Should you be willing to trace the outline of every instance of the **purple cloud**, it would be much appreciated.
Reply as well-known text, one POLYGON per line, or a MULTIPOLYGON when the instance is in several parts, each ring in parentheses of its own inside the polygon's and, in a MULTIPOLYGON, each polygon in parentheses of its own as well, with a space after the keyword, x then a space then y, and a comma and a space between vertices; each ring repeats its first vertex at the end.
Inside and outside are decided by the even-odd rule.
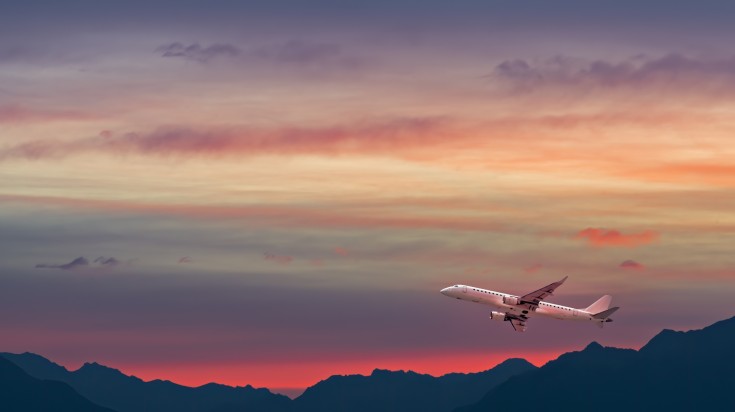
POLYGON ((255 61, 264 61, 276 64, 304 67, 330 67, 356 68, 362 65, 362 60, 345 54, 341 45, 334 43, 311 42, 299 40, 292 40, 286 42, 272 44, 244 50, 234 45, 225 43, 217 43, 207 46, 203 46, 197 43, 187 45, 177 42, 159 46, 156 50, 163 58, 176 58, 204 63, 210 62, 217 59, 227 59, 244 63, 251 63, 255 61))
POLYGON ((242 55, 242 50, 235 46, 230 44, 217 43, 204 47, 196 43, 185 45, 178 42, 167 44, 159 47, 155 50, 160 53, 162 57, 169 58, 178 58, 195 61, 202 63, 206 63, 218 58, 235 58, 242 55))
POLYGON ((36 264, 35 268, 57 269, 66 270, 72 270, 88 268, 110 268, 118 266, 122 263, 119 260, 113 257, 107 257, 101 256, 96 258, 90 262, 87 258, 80 256, 67 263, 61 264, 36 264))
POLYGON ((589 89, 610 89, 624 87, 636 88, 643 87, 668 87, 675 85, 679 88, 684 87, 717 91, 724 87, 735 88, 735 57, 705 59, 685 56, 680 54, 672 53, 661 57, 637 56, 619 61, 595 60, 591 61, 563 56, 556 56, 549 59, 529 62, 521 59, 506 60, 495 67, 490 77, 515 91, 532 91, 537 89, 559 87, 583 87, 589 89))

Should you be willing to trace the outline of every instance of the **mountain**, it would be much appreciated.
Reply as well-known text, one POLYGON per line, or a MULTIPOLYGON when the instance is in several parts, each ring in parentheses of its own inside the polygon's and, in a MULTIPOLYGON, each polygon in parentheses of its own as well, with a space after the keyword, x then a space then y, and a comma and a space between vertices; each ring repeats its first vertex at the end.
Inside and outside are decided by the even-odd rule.
POLYGON ((371 375, 333 376, 309 388, 294 401, 295 409, 300 412, 312 412, 347 411, 356 412, 379 411, 383 412, 402 411, 442 412, 449 411, 458 406, 473 403, 491 388, 511 377, 537 368, 523 359, 510 359, 492 369, 480 373, 462 374, 457 373, 436 377, 413 372, 378 370, 374 370, 371 375))
POLYGON ((19 354, 2 353, 0 355, 16 365, 32 376, 39 379, 50 379, 64 382, 95 403, 123 412, 166 412, 170 411, 185 412, 205 412, 238 410, 283 412, 290 411, 291 400, 285 396, 274 394, 266 389, 256 389, 250 386, 242 387, 233 387, 215 384, 209 384, 194 388, 183 386, 167 381, 157 380, 146 382, 134 376, 128 376, 115 369, 94 363, 86 363, 79 369, 73 372, 38 355, 29 353, 19 354))
POLYGON ((595 343, 588 345, 584 350, 565 354, 536 370, 511 378, 491 390, 475 405, 459 408, 457 412, 495 411, 513 408, 525 408, 529 405, 551 411, 633 411, 654 410, 679 411, 702 410, 735 410, 735 398, 732 393, 735 386, 735 317, 714 324, 703 329, 684 332, 664 330, 638 351, 605 347, 595 343))
POLYGON ((46 412, 50 411, 63 412, 113 412, 112 410, 96 405, 83 397, 68 385, 61 382, 36 379, 25 372, 21 368, 0 356, 0 410, 7 412, 46 412))

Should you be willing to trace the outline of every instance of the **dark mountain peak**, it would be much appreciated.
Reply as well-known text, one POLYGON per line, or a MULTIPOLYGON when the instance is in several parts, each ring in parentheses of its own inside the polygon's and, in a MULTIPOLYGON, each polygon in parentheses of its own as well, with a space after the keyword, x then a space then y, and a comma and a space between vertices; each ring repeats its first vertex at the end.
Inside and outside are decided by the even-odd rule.
POLYGON ((129 376, 116 369, 94 362, 89 363, 84 363, 82 367, 72 373, 78 377, 98 379, 115 379, 119 380, 123 379, 132 381, 143 382, 142 380, 134 376, 129 376))
POLYGON ((598 351, 604 349, 604 348, 602 345, 595 341, 593 341, 587 345, 583 351, 598 351))
POLYGON ((42 379, 46 379, 61 380, 68 372, 68 370, 62 366, 57 364, 42 356, 31 352, 26 352, 21 354, 4 353, 0 353, 0 356, 12 362, 22 368, 25 372, 34 377, 42 379))
POLYGON ((25 411, 29 412, 52 411, 99 412, 112 412, 111 410, 94 404, 72 389, 69 385, 57 381, 37 379, 24 371, 21 367, 4 357, 0 357, 0 409, 7 411, 25 411))
POLYGON ((402 370, 393 371, 385 369, 380 369, 376 368, 371 373, 370 377, 395 377, 416 376, 421 375, 411 370, 406 371, 402 370))
POLYGON ((701 352, 702 356, 709 356, 716 357, 722 354, 729 353, 731 348, 735 345, 735 316, 715 323, 704 328, 686 331, 676 331, 668 329, 664 329, 650 340, 646 345, 641 348, 640 352, 648 356, 656 356, 667 355, 681 351, 694 351, 701 352))
POLYGON ((535 366, 525 359, 521 358, 510 358, 498 364, 490 370, 495 370, 499 368, 516 367, 531 367, 535 368, 535 366))
POLYGON ((53 365, 61 367, 61 366, 42 356, 31 352, 25 352, 20 354, 6 353, 0 353, 0 356, 5 356, 6 358, 23 359, 27 361, 31 361, 35 362, 44 363, 49 365, 53 365))

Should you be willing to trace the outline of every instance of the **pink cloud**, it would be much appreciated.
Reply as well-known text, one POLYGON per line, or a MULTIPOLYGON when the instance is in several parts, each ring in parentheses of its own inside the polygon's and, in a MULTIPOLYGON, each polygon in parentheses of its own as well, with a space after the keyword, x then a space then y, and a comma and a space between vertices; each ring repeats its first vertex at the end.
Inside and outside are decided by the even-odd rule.
POLYGON ((596 247, 635 247, 652 243, 658 240, 659 234, 651 230, 638 233, 624 234, 617 230, 600 228, 588 228, 579 232, 574 238, 584 240, 591 246, 596 247))
POLYGON ((347 256, 351 253, 346 249, 341 247, 336 247, 334 250, 335 253, 341 256, 347 256))
POLYGON ((536 273, 542 269, 543 267, 543 265, 536 263, 538 264, 534 264, 525 268, 524 267, 524 272, 528 274, 532 274, 536 273))
POLYGON ((107 134, 71 141, 38 140, 23 143, 0 151, 0 159, 16 158, 37 159, 69 156, 77 153, 102 152, 121 154, 136 154, 186 156, 219 156, 234 155, 245 156, 268 154, 288 155, 303 154, 339 155, 354 153, 391 153, 398 149, 408 147, 419 147, 430 143, 434 145, 446 142, 447 120, 439 118, 398 118, 352 125, 317 128, 285 128, 273 130, 262 130, 244 127, 197 130, 186 128, 162 128, 150 133, 129 133, 118 135, 107 134))
POLYGON ((620 268, 628 270, 641 270, 645 269, 645 265, 642 264, 633 260, 624 260, 619 266, 620 268))

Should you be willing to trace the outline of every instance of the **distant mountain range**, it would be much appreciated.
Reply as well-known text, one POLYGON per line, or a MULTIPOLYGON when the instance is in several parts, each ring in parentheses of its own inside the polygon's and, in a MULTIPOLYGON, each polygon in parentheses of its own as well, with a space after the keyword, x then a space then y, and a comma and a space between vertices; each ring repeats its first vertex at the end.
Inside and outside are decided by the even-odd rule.
POLYGON ((702 329, 686 332, 662 331, 639 351, 604 347, 594 342, 581 351, 567 353, 538 369, 523 359, 510 359, 485 372, 434 377, 413 372, 376 370, 370 375, 333 376, 310 387, 299 397, 293 400, 264 389, 209 384, 194 388, 159 380, 147 382, 95 363, 88 363, 76 371, 70 371, 38 355, 0 353, 0 411, 24 411, 211 412, 303 412, 372 411, 471 412, 539 408, 549 411, 625 411, 652 410, 681 411, 710 409, 735 411, 735 317, 702 329))
POLYGON ((94 404, 80 395, 68 385, 62 382, 37 379, 29 375, 12 362, 0 357, 0 410, 10 412, 20 411, 27 412, 47 412, 51 411, 64 412, 111 412, 111 410, 94 404))
POLYGON ((553 411, 703 411, 708 410, 735 411, 735 317, 714 324, 701 330, 682 332, 663 330, 639 351, 606 347, 593 342, 580 352, 567 353, 537 369, 509 379, 488 392, 478 404, 457 409, 458 412, 502 411, 527 405, 553 411))
POLYGON ((346 376, 333 376, 310 387, 300 396, 294 400, 295 411, 303 412, 341 411, 362 412, 376 411, 387 412, 419 411, 426 412, 448 412, 458 406, 478 402, 487 391, 511 377, 537 368, 524 359, 509 359, 488 371, 466 374, 455 373, 437 377, 412 372, 376 370, 369 376, 354 375, 346 376))

